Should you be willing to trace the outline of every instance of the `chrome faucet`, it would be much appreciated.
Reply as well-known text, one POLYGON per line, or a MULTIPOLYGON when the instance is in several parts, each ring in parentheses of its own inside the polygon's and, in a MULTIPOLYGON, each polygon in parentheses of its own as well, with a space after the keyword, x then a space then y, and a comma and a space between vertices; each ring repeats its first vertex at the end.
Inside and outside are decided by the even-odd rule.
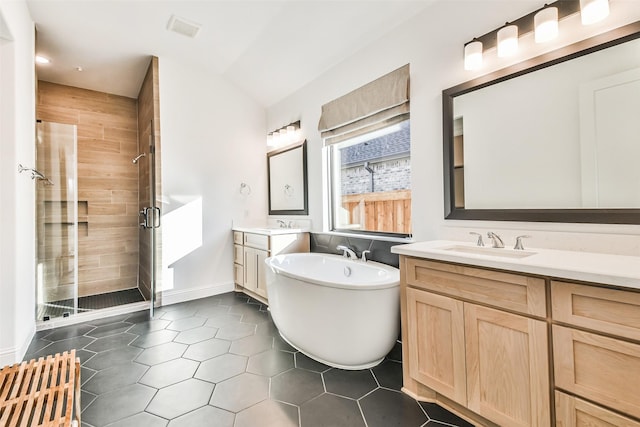
POLYGON ((528 235, 521 235, 516 237, 516 242, 514 246, 514 249, 517 250, 524 250, 524 247, 522 243, 522 239, 525 238, 529 238, 532 236, 528 235))
POLYGON ((490 231, 487 233, 487 237, 491 239, 492 241, 492 247, 495 248, 504 248, 504 244, 501 238, 496 234, 490 231))
POLYGON ((367 254, 369 254, 372 252, 369 250, 363 250, 361 254, 361 261, 363 262, 367 262, 367 254))
POLYGON ((482 238, 482 234, 475 232, 471 232, 468 234, 472 235, 476 235, 477 237, 477 241, 476 245, 480 247, 484 247, 485 245, 482 238))
POLYGON ((278 223, 280 228, 287 228, 287 224, 282 220, 278 219, 277 222, 278 223))
POLYGON ((355 252, 348 247, 343 245, 339 245, 335 248, 340 251, 343 251, 343 256, 348 259, 357 260, 358 258, 355 252))

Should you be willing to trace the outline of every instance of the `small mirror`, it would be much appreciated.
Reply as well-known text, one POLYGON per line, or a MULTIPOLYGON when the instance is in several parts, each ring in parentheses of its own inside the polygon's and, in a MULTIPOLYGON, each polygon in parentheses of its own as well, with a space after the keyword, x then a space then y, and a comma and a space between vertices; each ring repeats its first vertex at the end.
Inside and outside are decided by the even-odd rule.
POLYGON ((307 174, 307 145, 305 140, 301 145, 285 148, 267 153, 267 160, 269 195, 269 215, 308 215, 307 174))

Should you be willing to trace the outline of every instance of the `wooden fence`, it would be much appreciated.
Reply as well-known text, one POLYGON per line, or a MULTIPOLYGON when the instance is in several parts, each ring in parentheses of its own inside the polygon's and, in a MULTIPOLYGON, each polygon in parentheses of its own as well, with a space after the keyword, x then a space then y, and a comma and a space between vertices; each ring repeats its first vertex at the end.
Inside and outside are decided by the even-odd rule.
POLYGON ((342 206, 347 213, 350 226, 354 229, 398 233, 411 233, 411 190, 399 190, 395 191, 367 193, 342 196, 342 206))

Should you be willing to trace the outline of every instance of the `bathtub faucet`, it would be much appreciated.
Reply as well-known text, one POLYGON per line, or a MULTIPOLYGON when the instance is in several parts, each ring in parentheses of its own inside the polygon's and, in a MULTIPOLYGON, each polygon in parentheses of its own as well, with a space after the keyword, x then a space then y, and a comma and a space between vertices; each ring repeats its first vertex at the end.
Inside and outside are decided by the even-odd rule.
POLYGON ((350 259, 355 260, 359 259, 358 258, 355 252, 348 247, 343 245, 339 245, 335 248, 340 251, 340 250, 343 251, 343 256, 350 259))

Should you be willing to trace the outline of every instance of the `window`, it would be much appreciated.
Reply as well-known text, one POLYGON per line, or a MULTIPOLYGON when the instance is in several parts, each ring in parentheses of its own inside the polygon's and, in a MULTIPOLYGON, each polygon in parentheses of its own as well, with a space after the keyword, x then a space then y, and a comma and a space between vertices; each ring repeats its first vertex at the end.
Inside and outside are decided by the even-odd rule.
POLYGON ((399 235, 405 236, 411 234, 411 196, 409 102, 409 63, 343 96, 323 105, 318 127, 324 142, 329 167, 327 187, 330 193, 328 206, 330 230, 341 231, 399 235))
POLYGON ((410 123, 408 119, 400 122, 329 146, 329 169, 332 230, 336 231, 388 233, 406 235, 411 234, 411 179, 410 156, 410 123))

